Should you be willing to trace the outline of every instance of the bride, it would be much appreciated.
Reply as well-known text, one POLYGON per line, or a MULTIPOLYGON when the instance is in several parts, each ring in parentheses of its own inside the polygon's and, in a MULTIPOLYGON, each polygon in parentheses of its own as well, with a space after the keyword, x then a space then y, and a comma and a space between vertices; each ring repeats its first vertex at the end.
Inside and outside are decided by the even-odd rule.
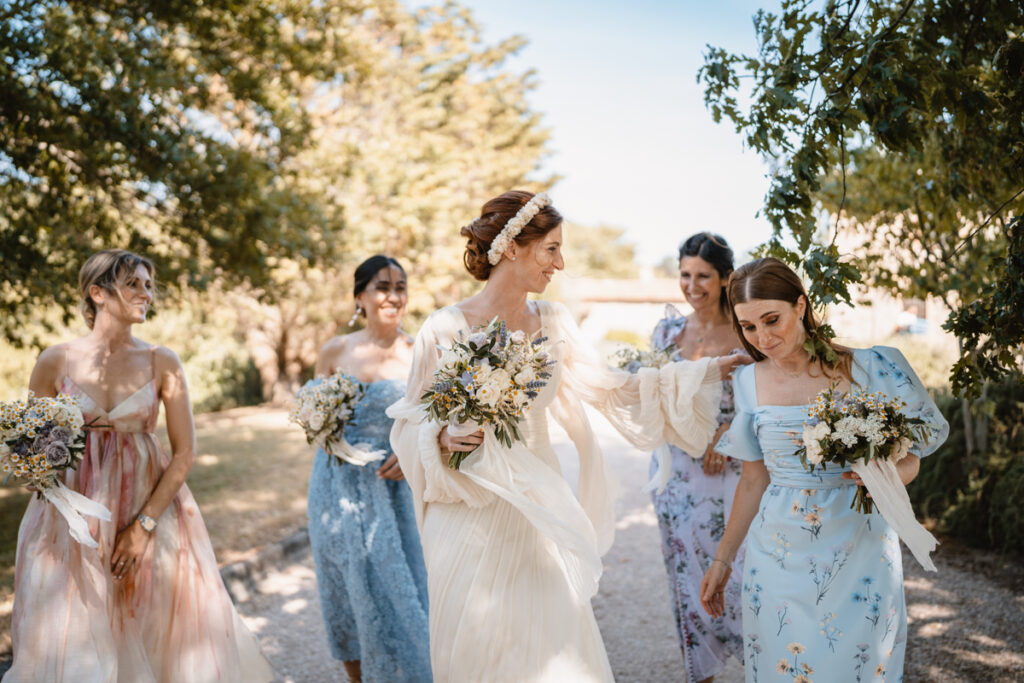
POLYGON ((635 374, 609 369, 584 342, 571 315, 562 304, 527 300, 527 294, 543 292, 557 269, 563 269, 561 217, 546 195, 511 190, 485 203, 481 216, 460 231, 468 240, 463 262, 471 275, 487 283, 476 296, 434 312, 419 331, 406 396, 387 410, 395 422, 390 440, 413 493, 428 575, 431 664, 437 681, 612 681, 612 673, 590 603, 601 573, 601 555, 611 546, 614 518, 608 471, 581 403, 593 405, 638 449, 650 451, 667 441, 689 452, 702 452, 715 430, 722 376, 747 359, 744 355, 679 362, 635 374), (447 347, 458 334, 498 316, 512 329, 547 337, 548 352, 555 362, 553 373, 520 425, 525 441, 505 449, 483 432, 455 437, 446 427, 428 420, 419 398, 432 381, 441 348, 447 347), (567 431, 581 458, 577 500, 562 474, 547 433, 549 414, 567 431), (456 471, 445 465, 451 451, 473 452, 456 471))

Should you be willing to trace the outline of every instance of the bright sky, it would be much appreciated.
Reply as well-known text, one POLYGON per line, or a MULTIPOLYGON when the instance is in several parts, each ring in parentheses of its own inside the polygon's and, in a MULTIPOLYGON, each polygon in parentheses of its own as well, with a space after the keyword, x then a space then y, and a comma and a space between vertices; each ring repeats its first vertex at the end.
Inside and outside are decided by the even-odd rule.
POLYGON ((592 225, 603 223, 625 228, 643 263, 657 264, 689 234, 705 229, 723 234, 739 254, 768 238, 767 221, 756 216, 768 186, 764 166, 756 154, 743 148, 742 140, 729 123, 715 125, 705 107, 696 76, 706 43, 752 54, 756 47, 751 18, 759 7, 775 9, 777 0, 700 0, 463 0, 473 11, 489 44, 514 34, 524 35, 530 43, 509 66, 516 72, 536 68, 540 84, 530 99, 552 132, 550 146, 554 152, 544 169, 565 177, 551 191, 556 207, 571 221, 592 225))

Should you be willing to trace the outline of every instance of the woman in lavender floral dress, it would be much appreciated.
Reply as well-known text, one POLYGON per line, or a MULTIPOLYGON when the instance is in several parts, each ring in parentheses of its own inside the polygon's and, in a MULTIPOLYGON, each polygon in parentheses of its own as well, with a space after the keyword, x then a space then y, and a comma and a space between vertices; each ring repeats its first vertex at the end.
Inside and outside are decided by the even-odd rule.
MULTIPOLYGON (((729 655, 742 659, 742 628, 740 608, 742 565, 742 551, 735 557, 733 578, 726 587, 724 617, 713 619, 699 607, 699 586, 724 530, 740 473, 740 463, 709 449, 695 456, 669 445, 672 458, 672 474, 663 492, 651 494, 659 522, 664 557, 687 681, 691 683, 709 681, 722 670, 729 655)), ((726 355, 741 345, 731 322, 724 286, 733 269, 733 252, 722 237, 704 232, 689 237, 679 249, 680 287, 693 312, 685 317, 669 304, 665 316, 653 330, 651 349, 667 351, 674 360, 726 355)), ((720 426, 715 441, 728 427, 734 413, 731 381, 725 380, 718 421, 720 426)), ((652 461, 652 475, 657 463, 652 461)))

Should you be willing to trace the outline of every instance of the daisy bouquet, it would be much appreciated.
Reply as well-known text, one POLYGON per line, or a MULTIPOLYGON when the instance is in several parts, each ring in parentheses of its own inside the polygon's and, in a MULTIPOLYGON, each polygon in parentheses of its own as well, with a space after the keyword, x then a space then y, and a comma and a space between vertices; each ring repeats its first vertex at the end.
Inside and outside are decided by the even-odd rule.
POLYGON ((66 469, 76 469, 83 457, 88 429, 76 398, 65 393, 55 397, 37 397, 30 391, 26 399, 0 402, 0 470, 6 474, 6 482, 14 478, 54 505, 67 521, 73 538, 84 546, 98 547, 82 515, 90 516, 109 521, 110 513, 106 507, 66 487, 61 480, 66 469))
POLYGON ((356 405, 364 395, 365 389, 361 383, 351 376, 342 372, 338 372, 332 375, 311 380, 298 391, 295 405, 288 419, 303 428, 308 443, 314 444, 343 461, 353 465, 360 466, 383 459, 387 453, 370 448, 367 444, 350 444, 344 437, 345 430, 354 415, 356 405))
MULTIPOLYGON (((838 394, 834 385, 816 396, 808 411, 809 420, 804 425, 802 444, 797 453, 803 465, 812 472, 819 466, 824 470, 829 463, 844 469, 848 464, 859 474, 859 470, 873 462, 886 461, 894 464, 904 457, 915 440, 925 439, 927 425, 923 419, 908 416, 902 411, 906 403, 891 399, 880 393, 855 392, 847 394, 838 394)), ((851 507, 870 515, 874 506, 864 487, 859 487, 851 507)))
MULTIPOLYGON (((476 431, 484 426, 492 426, 497 440, 505 446, 511 448, 513 441, 524 441, 518 425, 533 400, 551 377, 550 369, 554 362, 547 353, 545 343, 548 338, 539 336, 531 339, 522 331, 510 332, 504 322, 496 318, 486 324, 473 328, 468 335, 461 332, 448 348, 440 347, 441 355, 433 384, 421 395, 421 401, 426 407, 429 418, 463 434, 476 431)), ((455 452, 449 457, 449 467, 457 470, 469 453, 455 452)))

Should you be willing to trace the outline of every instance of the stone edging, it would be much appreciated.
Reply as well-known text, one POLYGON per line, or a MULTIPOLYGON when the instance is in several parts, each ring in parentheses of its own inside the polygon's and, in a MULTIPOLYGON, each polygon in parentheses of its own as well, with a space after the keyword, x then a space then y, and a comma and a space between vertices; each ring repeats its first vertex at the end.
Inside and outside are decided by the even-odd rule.
POLYGON ((258 592, 256 585, 270 570, 279 567, 287 560, 292 560, 304 555, 310 550, 308 528, 304 527, 298 531, 278 541, 266 545, 253 557, 224 566, 220 571, 225 586, 231 598, 235 603, 246 602, 251 598, 253 593, 258 592))

